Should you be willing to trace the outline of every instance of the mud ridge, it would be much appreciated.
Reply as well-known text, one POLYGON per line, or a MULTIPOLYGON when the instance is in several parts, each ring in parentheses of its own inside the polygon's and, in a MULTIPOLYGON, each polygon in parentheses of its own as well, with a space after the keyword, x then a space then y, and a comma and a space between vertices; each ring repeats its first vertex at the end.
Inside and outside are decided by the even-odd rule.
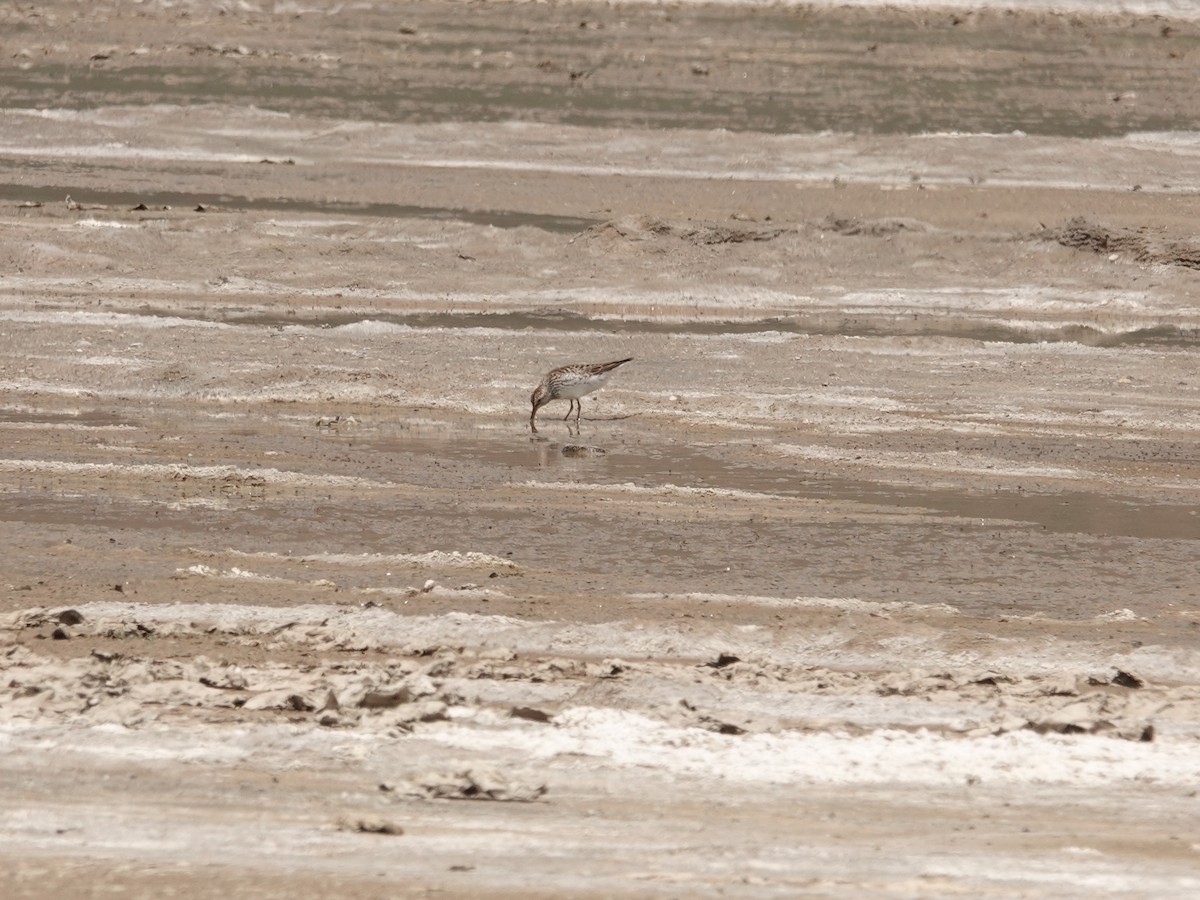
POLYGON ((1136 262, 1186 267, 1200 270, 1200 245, 1165 239, 1151 234, 1147 228, 1135 230, 1113 227, 1081 217, 1074 217, 1059 227, 1046 230, 1042 239, 1052 240, 1064 246, 1099 254, 1129 254, 1136 262))
POLYGON ((929 232, 930 226, 925 223, 911 218, 888 217, 877 219, 867 219, 830 215, 817 224, 821 230, 848 236, 882 237, 892 235, 902 231, 929 232))
POLYGON ((697 246, 702 246, 771 240, 794 229, 786 227, 743 226, 715 223, 696 223, 678 224, 647 216, 631 216, 606 221, 589 227, 578 236, 588 240, 597 239, 620 240, 633 243, 652 240, 663 237, 675 238, 697 246))

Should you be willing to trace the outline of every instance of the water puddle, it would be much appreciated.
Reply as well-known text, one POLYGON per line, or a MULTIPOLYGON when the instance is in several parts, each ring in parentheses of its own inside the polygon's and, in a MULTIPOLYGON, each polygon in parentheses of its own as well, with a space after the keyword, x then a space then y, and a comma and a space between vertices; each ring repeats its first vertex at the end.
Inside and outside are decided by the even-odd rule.
POLYGON ((88 427, 134 427, 134 422, 111 413, 99 411, 83 411, 76 413, 58 413, 42 411, 25 411, 10 409, 0 409, 0 423, 61 425, 66 424, 88 427))
MULTIPOLYGON (((365 312, 276 312, 256 310, 243 313, 223 308, 220 319, 224 324, 277 328, 303 326, 318 328, 336 328, 368 322, 388 324, 415 329, 494 329, 508 331, 547 331, 582 333, 698 335, 705 336, 775 333, 811 336, 840 336, 873 338, 930 337, 1017 344, 1066 342, 1104 348, 1129 346, 1188 347, 1200 346, 1200 329, 1164 325, 1120 331, 1106 331, 1083 325, 1006 325, 968 315, 854 314, 809 313, 757 319, 680 321, 637 319, 614 320, 554 309, 519 310, 493 313, 443 312, 393 313, 381 310, 365 312)), ((160 308, 144 305, 122 310, 137 315, 210 321, 212 313, 160 308)))
POLYGON ((351 215, 372 218, 399 219, 425 219, 462 222, 505 229, 529 227, 560 234, 576 234, 598 223, 595 219, 504 210, 475 210, 388 203, 358 203, 331 201, 314 202, 274 198, 258 198, 198 192, 153 191, 133 193, 122 191, 107 191, 78 186, 29 186, 11 183, 0 184, 0 193, 14 202, 50 205, 63 202, 67 195, 86 206, 100 205, 116 211, 133 211, 140 204, 147 206, 146 215, 150 217, 165 207, 177 210, 195 210, 198 204, 209 210, 260 211, 291 214, 351 215))
POLYGON ((510 470, 512 481, 539 480, 603 485, 672 486, 745 491, 787 498, 837 500, 947 517, 991 521, 1023 522, 1049 533, 1178 540, 1200 540, 1200 507, 1195 505, 1151 503, 1136 497, 1076 490, 1045 494, 1014 490, 979 492, 916 488, 857 478, 835 477, 803 470, 800 463, 776 466, 733 458, 737 448, 673 444, 649 448, 590 442, 585 434, 560 441, 527 439, 419 435, 364 442, 378 452, 468 461, 510 470))
MULTIPOLYGON (((968 54, 980 52, 963 31, 933 35, 919 25, 814 22, 791 11, 731 19, 731 13, 721 10, 686 14, 712 20, 699 30, 671 16, 683 34, 660 31, 656 23, 641 22, 650 37, 607 48, 605 64, 614 77, 587 81, 586 91, 567 87, 591 72, 562 73, 561 86, 505 68, 483 68, 475 79, 457 77, 465 54, 523 46, 531 57, 566 52, 581 58, 595 58, 594 32, 554 31, 553 50, 528 31, 516 33, 486 10, 473 15, 454 32, 432 31, 430 40, 404 44, 403 88, 369 64, 335 73, 288 61, 260 64, 247 57, 235 68, 173 63, 166 78, 158 65, 64 66, 51 62, 0 74, 0 87, 10 108, 91 108, 98 105, 209 104, 255 105, 288 114, 393 122, 466 122, 546 121, 588 127, 720 129, 783 134, 834 132, 916 134, 948 131, 1040 134, 1093 138, 1139 131, 1191 130, 1197 117, 1185 104, 1167 116, 1154 103, 1079 105, 1073 98, 1094 87, 1098 73, 1086 57, 1066 63, 1058 43, 1011 48, 1022 63, 1005 67, 990 42, 986 49, 996 56, 986 70, 965 75, 957 64, 916 66, 909 60, 925 58, 930 43, 952 44, 968 54), (769 78, 771 88, 746 89, 723 78, 711 87, 702 79, 638 78, 628 59, 652 48, 661 57, 701 58, 709 51, 691 41, 734 28, 751 56, 761 55, 768 63, 739 63, 744 77, 769 78), (880 44, 901 49, 899 55, 863 52, 880 44), (1039 103, 1012 103, 1010 96, 1038 96, 1039 103)), ((1160 69, 1124 73, 1133 94, 1154 97, 1167 89, 1160 69)), ((1108 51, 1115 57, 1144 58, 1153 52, 1154 38, 1121 35, 1108 51)), ((350 36, 330 31, 328 41, 353 41, 357 55, 364 47, 361 35, 350 36)))

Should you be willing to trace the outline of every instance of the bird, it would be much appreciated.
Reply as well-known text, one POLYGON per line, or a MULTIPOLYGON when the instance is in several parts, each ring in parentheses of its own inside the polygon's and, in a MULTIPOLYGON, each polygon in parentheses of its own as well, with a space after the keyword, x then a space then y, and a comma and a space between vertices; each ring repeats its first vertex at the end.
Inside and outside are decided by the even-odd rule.
POLYGON ((546 374, 531 395, 532 408, 530 422, 531 431, 537 434, 536 417, 539 409, 550 401, 561 398, 569 398, 570 404, 564 422, 575 410, 575 423, 579 423, 581 412, 581 397, 597 390, 605 384, 610 374, 621 365, 633 361, 631 357, 610 362, 591 364, 570 364, 553 369, 546 374))

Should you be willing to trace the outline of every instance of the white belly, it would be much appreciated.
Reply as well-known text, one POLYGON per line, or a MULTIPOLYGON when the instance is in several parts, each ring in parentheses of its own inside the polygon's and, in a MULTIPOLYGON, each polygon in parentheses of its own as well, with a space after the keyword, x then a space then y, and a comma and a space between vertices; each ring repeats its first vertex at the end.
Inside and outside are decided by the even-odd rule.
POLYGON ((556 393, 559 398, 578 399, 600 388, 607 381, 607 372, 605 374, 583 378, 560 385, 556 393))
POLYGON ((575 400, 597 389, 601 388, 608 379, 607 373, 600 376, 594 376, 590 378, 585 378, 563 385, 556 391, 559 397, 565 397, 569 400, 575 400))

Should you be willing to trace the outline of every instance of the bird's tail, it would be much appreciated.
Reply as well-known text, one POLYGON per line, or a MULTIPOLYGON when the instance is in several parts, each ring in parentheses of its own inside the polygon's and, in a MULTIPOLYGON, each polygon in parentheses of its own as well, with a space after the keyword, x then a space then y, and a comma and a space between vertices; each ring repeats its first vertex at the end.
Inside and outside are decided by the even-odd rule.
POLYGON ((598 372, 609 372, 624 364, 633 360, 633 357, 631 357, 622 359, 601 364, 598 368, 598 372))

